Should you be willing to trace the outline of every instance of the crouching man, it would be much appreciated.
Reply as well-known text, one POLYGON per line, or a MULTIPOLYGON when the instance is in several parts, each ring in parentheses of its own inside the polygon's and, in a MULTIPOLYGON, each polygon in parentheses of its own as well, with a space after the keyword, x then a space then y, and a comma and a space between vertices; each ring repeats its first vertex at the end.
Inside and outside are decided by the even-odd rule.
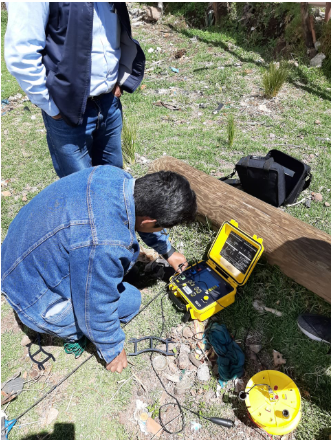
POLYGON ((55 335, 68 341, 76 341, 85 336, 96 345, 99 356, 104 359, 108 370, 120 372, 128 365, 124 348, 125 336, 119 322, 127 322, 138 313, 141 302, 140 290, 122 280, 124 275, 132 268, 139 254, 139 245, 135 234, 136 230, 145 243, 164 257, 176 271, 180 264, 187 265, 185 257, 173 249, 166 233, 163 229, 194 220, 196 211, 196 196, 185 178, 175 173, 162 171, 136 179, 121 169, 106 165, 80 171, 55 182, 43 190, 21 210, 11 224, 2 246, 2 292, 21 320, 26 326, 40 333, 55 335))

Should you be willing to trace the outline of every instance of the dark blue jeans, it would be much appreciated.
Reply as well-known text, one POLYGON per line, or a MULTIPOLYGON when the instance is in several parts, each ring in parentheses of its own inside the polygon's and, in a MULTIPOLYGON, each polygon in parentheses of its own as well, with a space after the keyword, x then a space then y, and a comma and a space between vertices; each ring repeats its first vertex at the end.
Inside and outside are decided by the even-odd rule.
POLYGON ((122 117, 122 108, 120 100, 111 92, 92 99, 88 99, 86 110, 84 116, 83 124, 76 127, 72 127, 66 124, 63 119, 54 119, 43 111, 42 113, 47 134, 47 141, 53 164, 57 175, 61 178, 70 174, 88 167, 107 164, 122 168, 123 164, 121 145, 122 117))

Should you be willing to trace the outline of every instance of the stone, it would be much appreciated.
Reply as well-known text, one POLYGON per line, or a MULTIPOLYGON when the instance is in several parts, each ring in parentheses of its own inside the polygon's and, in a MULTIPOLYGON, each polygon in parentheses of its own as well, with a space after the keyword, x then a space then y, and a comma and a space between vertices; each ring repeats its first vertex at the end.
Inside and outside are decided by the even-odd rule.
POLYGON ((275 134, 271 133, 270 133, 269 137, 272 139, 273 139, 277 136, 275 134))
POLYGON ((208 390, 204 397, 204 400, 208 403, 212 402, 210 401, 214 399, 215 399, 215 392, 212 390, 208 390))
POLYGON ((174 374, 179 373, 179 370, 176 364, 173 359, 174 358, 168 357, 168 367, 171 373, 174 374))
POLYGON ((274 364, 276 366, 281 365, 286 363, 286 361, 283 357, 281 353, 275 350, 273 350, 273 354, 274 364))
POLYGON ((178 395, 184 394, 190 389, 193 387, 193 381, 188 377, 186 377, 175 386, 175 394, 178 395))
POLYGON ((238 393, 241 391, 245 389, 245 384, 243 380, 238 378, 235 381, 235 392, 238 393))
MULTIPOLYGON (((319 120, 315 120, 315 124, 318 125, 322 124, 321 123, 321 121, 319 120)), ((311 155, 310 154, 310 156, 311 156, 311 155)))
POLYGON ((154 357, 152 361, 154 369, 158 371, 163 371, 167 366, 167 360, 164 355, 159 355, 155 357, 154 357))
POLYGON ((254 309, 261 313, 264 313, 265 309, 263 302, 259 300, 254 300, 252 306, 253 304, 254 309))
POLYGON ((148 6, 145 12, 145 16, 144 18, 148 21, 152 22, 156 22, 160 19, 161 15, 161 10, 153 6, 148 6))
POLYGON ((189 362, 188 353, 183 353, 183 352, 179 354, 178 361, 178 365, 181 370, 186 369, 188 368, 189 364, 189 362))
POLYGON ((183 337, 188 338, 192 338, 194 334, 193 334, 192 330, 188 327, 184 327, 183 331, 182 333, 183 337))
POLYGON ((178 375, 173 375, 165 374, 165 376, 164 374, 165 378, 172 382, 176 383, 180 382, 180 379, 178 375))
POLYGON ((59 411, 58 410, 54 408, 50 408, 50 409, 46 415, 43 422, 44 422, 43 425, 45 426, 49 425, 55 421, 57 419, 59 411))
POLYGON ((306 199, 305 202, 305 206, 308 208, 312 207, 311 206, 311 200, 310 199, 306 199))
POLYGON ((183 344, 181 344, 180 349, 180 353, 185 353, 189 354, 190 353, 190 349, 187 345, 183 344))
POLYGON ((312 198, 314 201, 321 202, 323 199, 322 195, 319 193, 312 193, 312 198))
POLYGON ((30 342, 31 344, 31 342, 30 338, 26 335, 22 338, 21 342, 21 346, 25 346, 29 344, 30 342))
POLYGON ((210 378, 210 374, 209 369, 207 364, 201 364, 198 369, 197 372, 197 379, 202 382, 207 382, 210 378))
POLYGON ((310 60, 310 66, 313 67, 322 67, 322 63, 323 61, 326 57, 323 53, 319 53, 310 60))
POLYGON ((324 206, 329 207, 330 207, 330 203, 326 202, 325 201, 324 206))
POLYGON ((256 354, 260 352, 262 348, 262 346, 258 344, 253 344, 249 345, 250 350, 255 353, 256 353, 256 354))
POLYGON ((314 45, 316 50, 318 50, 321 45, 321 42, 317 41, 316 41, 314 45))
POLYGON ((188 357, 189 357, 189 359, 192 363, 193 365, 197 367, 197 368, 201 366, 202 363, 198 360, 195 357, 191 352, 188 357))
POLYGON ((258 110, 263 111, 261 112, 271 113, 271 110, 266 107, 266 105, 262 104, 258 106, 258 110))

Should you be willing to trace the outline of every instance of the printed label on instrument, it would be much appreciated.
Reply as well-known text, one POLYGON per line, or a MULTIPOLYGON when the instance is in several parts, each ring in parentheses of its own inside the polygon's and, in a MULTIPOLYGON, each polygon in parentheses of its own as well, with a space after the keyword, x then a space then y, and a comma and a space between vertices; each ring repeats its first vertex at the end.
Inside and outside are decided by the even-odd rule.
POLYGON ((182 287, 185 293, 190 294, 192 293, 192 289, 191 289, 187 286, 183 286, 185 287, 182 287))
POLYGON ((224 245, 220 253, 220 255, 243 274, 245 274, 249 267, 258 249, 249 243, 244 239, 235 233, 236 232, 231 232, 224 245))

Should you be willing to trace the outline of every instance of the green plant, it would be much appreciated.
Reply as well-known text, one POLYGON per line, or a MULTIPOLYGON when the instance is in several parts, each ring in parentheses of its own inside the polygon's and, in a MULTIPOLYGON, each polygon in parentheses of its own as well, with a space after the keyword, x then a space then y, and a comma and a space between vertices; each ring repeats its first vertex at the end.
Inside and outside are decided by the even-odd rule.
POLYGON ((267 98, 271 98, 276 96, 283 85, 288 75, 288 70, 285 62, 280 62, 279 67, 274 63, 271 63, 268 69, 263 76, 263 80, 264 94, 267 98))
POLYGON ((159 401, 155 401, 155 402, 147 407, 148 411, 151 413, 151 417, 154 418, 155 418, 159 415, 159 411, 160 405, 159 401))
POLYGON ((125 119, 123 120, 122 139, 122 147, 123 157, 124 161, 128 164, 133 164, 135 161, 136 142, 137 138, 137 128, 135 123, 131 121, 130 123, 125 119))
POLYGON ((234 119, 233 115, 230 115, 228 119, 227 128, 228 142, 229 146, 232 146, 233 144, 235 132, 235 126, 234 119))
POLYGON ((320 38, 321 46, 319 50, 326 55, 326 57, 323 62, 322 66, 322 70, 326 77, 330 80, 331 80, 331 25, 329 21, 328 23, 324 23, 322 27, 322 33, 320 38))

